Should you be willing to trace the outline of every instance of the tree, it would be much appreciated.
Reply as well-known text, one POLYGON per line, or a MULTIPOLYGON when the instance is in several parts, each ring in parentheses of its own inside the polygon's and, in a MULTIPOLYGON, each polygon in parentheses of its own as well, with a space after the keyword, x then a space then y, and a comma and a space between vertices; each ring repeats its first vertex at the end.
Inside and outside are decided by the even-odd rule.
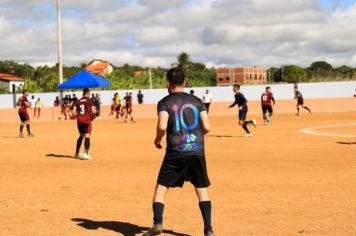
POLYGON ((332 65, 325 61, 315 61, 317 62, 313 62, 309 68, 308 68, 310 72, 312 77, 326 77, 330 75, 333 69, 332 65))
POLYGON ((295 83, 300 82, 306 80, 307 76, 305 69, 295 65, 286 65, 288 66, 284 66, 278 70, 275 74, 275 82, 280 82, 295 83))

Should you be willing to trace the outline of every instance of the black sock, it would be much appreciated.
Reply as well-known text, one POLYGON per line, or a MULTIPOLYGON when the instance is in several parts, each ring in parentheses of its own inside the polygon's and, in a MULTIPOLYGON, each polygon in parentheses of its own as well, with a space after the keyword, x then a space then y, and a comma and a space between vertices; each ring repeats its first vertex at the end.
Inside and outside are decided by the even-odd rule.
POLYGON ((159 202, 155 202, 154 204, 153 202, 153 210, 154 216, 153 221, 154 219, 154 225, 162 224, 163 222, 163 218, 164 204, 159 202))
POLYGON ((242 127, 246 132, 247 133, 249 134, 250 132, 248 128, 247 127, 246 122, 244 122, 242 126, 242 127))
POLYGON ((203 201, 205 202, 200 202, 199 205, 204 222, 204 233, 206 233, 210 231, 212 231, 211 220, 211 209, 212 211, 211 201, 203 201))
POLYGON ((297 111, 297 113, 298 115, 300 110, 298 106, 297 111))
POLYGON ((88 154, 90 146, 90 138, 85 138, 85 153, 88 154))
POLYGON ((20 133, 24 132, 23 131, 24 125, 21 124, 20 127, 20 133))
POLYGON ((77 141, 76 150, 77 155, 80 151, 80 150, 82 143, 83 138, 84 137, 80 136, 77 141))
POLYGON ((28 124, 26 124, 26 126, 28 134, 31 134, 30 129, 30 125, 28 124))

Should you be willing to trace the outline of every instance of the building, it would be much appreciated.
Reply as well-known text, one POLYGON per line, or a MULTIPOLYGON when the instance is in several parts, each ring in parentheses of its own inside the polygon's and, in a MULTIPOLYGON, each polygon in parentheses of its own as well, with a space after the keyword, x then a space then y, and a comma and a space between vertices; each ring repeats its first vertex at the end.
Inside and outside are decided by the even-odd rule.
POLYGON ((109 75, 113 72, 114 67, 113 66, 110 62, 101 60, 93 60, 84 69, 92 73, 100 76, 105 77, 109 75))
POLYGON ((13 76, 15 75, 4 74, 0 74, 0 88, 5 90, 9 92, 12 92, 12 87, 15 86, 15 90, 22 89, 24 85, 25 81, 25 79, 19 77, 13 76))
POLYGON ((237 83, 242 84, 262 84, 267 83, 267 69, 258 67, 237 67, 233 68, 218 68, 216 72, 217 72, 217 85, 220 86, 227 86, 232 85, 237 83))

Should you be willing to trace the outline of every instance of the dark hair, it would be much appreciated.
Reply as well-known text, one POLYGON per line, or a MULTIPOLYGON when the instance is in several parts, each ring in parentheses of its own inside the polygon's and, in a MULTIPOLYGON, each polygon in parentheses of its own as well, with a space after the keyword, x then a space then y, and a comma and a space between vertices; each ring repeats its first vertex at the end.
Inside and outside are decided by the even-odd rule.
POLYGON ((266 89, 266 91, 272 88, 269 86, 267 86, 266 89))
POLYGON ((182 86, 184 84, 185 78, 183 71, 177 68, 171 68, 167 73, 167 79, 171 85, 176 86, 182 86))
POLYGON ((190 90, 190 94, 194 95, 192 94, 194 94, 194 90, 190 90))
POLYGON ((85 88, 84 87, 83 92, 84 95, 90 92, 91 91, 87 88, 85 88))
POLYGON ((233 87, 238 89, 239 91, 240 89, 240 84, 234 84, 233 87))
POLYGON ((23 94, 24 94, 29 91, 26 89, 24 91, 23 89, 23 94))

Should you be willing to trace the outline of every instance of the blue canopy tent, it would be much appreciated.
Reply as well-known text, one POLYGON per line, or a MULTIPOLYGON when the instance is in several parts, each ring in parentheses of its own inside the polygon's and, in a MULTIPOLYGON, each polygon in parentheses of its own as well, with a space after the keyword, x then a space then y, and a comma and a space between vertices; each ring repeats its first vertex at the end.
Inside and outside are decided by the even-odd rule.
POLYGON ((58 86, 58 89, 62 90, 69 89, 91 88, 111 87, 111 83, 108 81, 99 76, 93 74, 85 70, 83 70, 58 86))

